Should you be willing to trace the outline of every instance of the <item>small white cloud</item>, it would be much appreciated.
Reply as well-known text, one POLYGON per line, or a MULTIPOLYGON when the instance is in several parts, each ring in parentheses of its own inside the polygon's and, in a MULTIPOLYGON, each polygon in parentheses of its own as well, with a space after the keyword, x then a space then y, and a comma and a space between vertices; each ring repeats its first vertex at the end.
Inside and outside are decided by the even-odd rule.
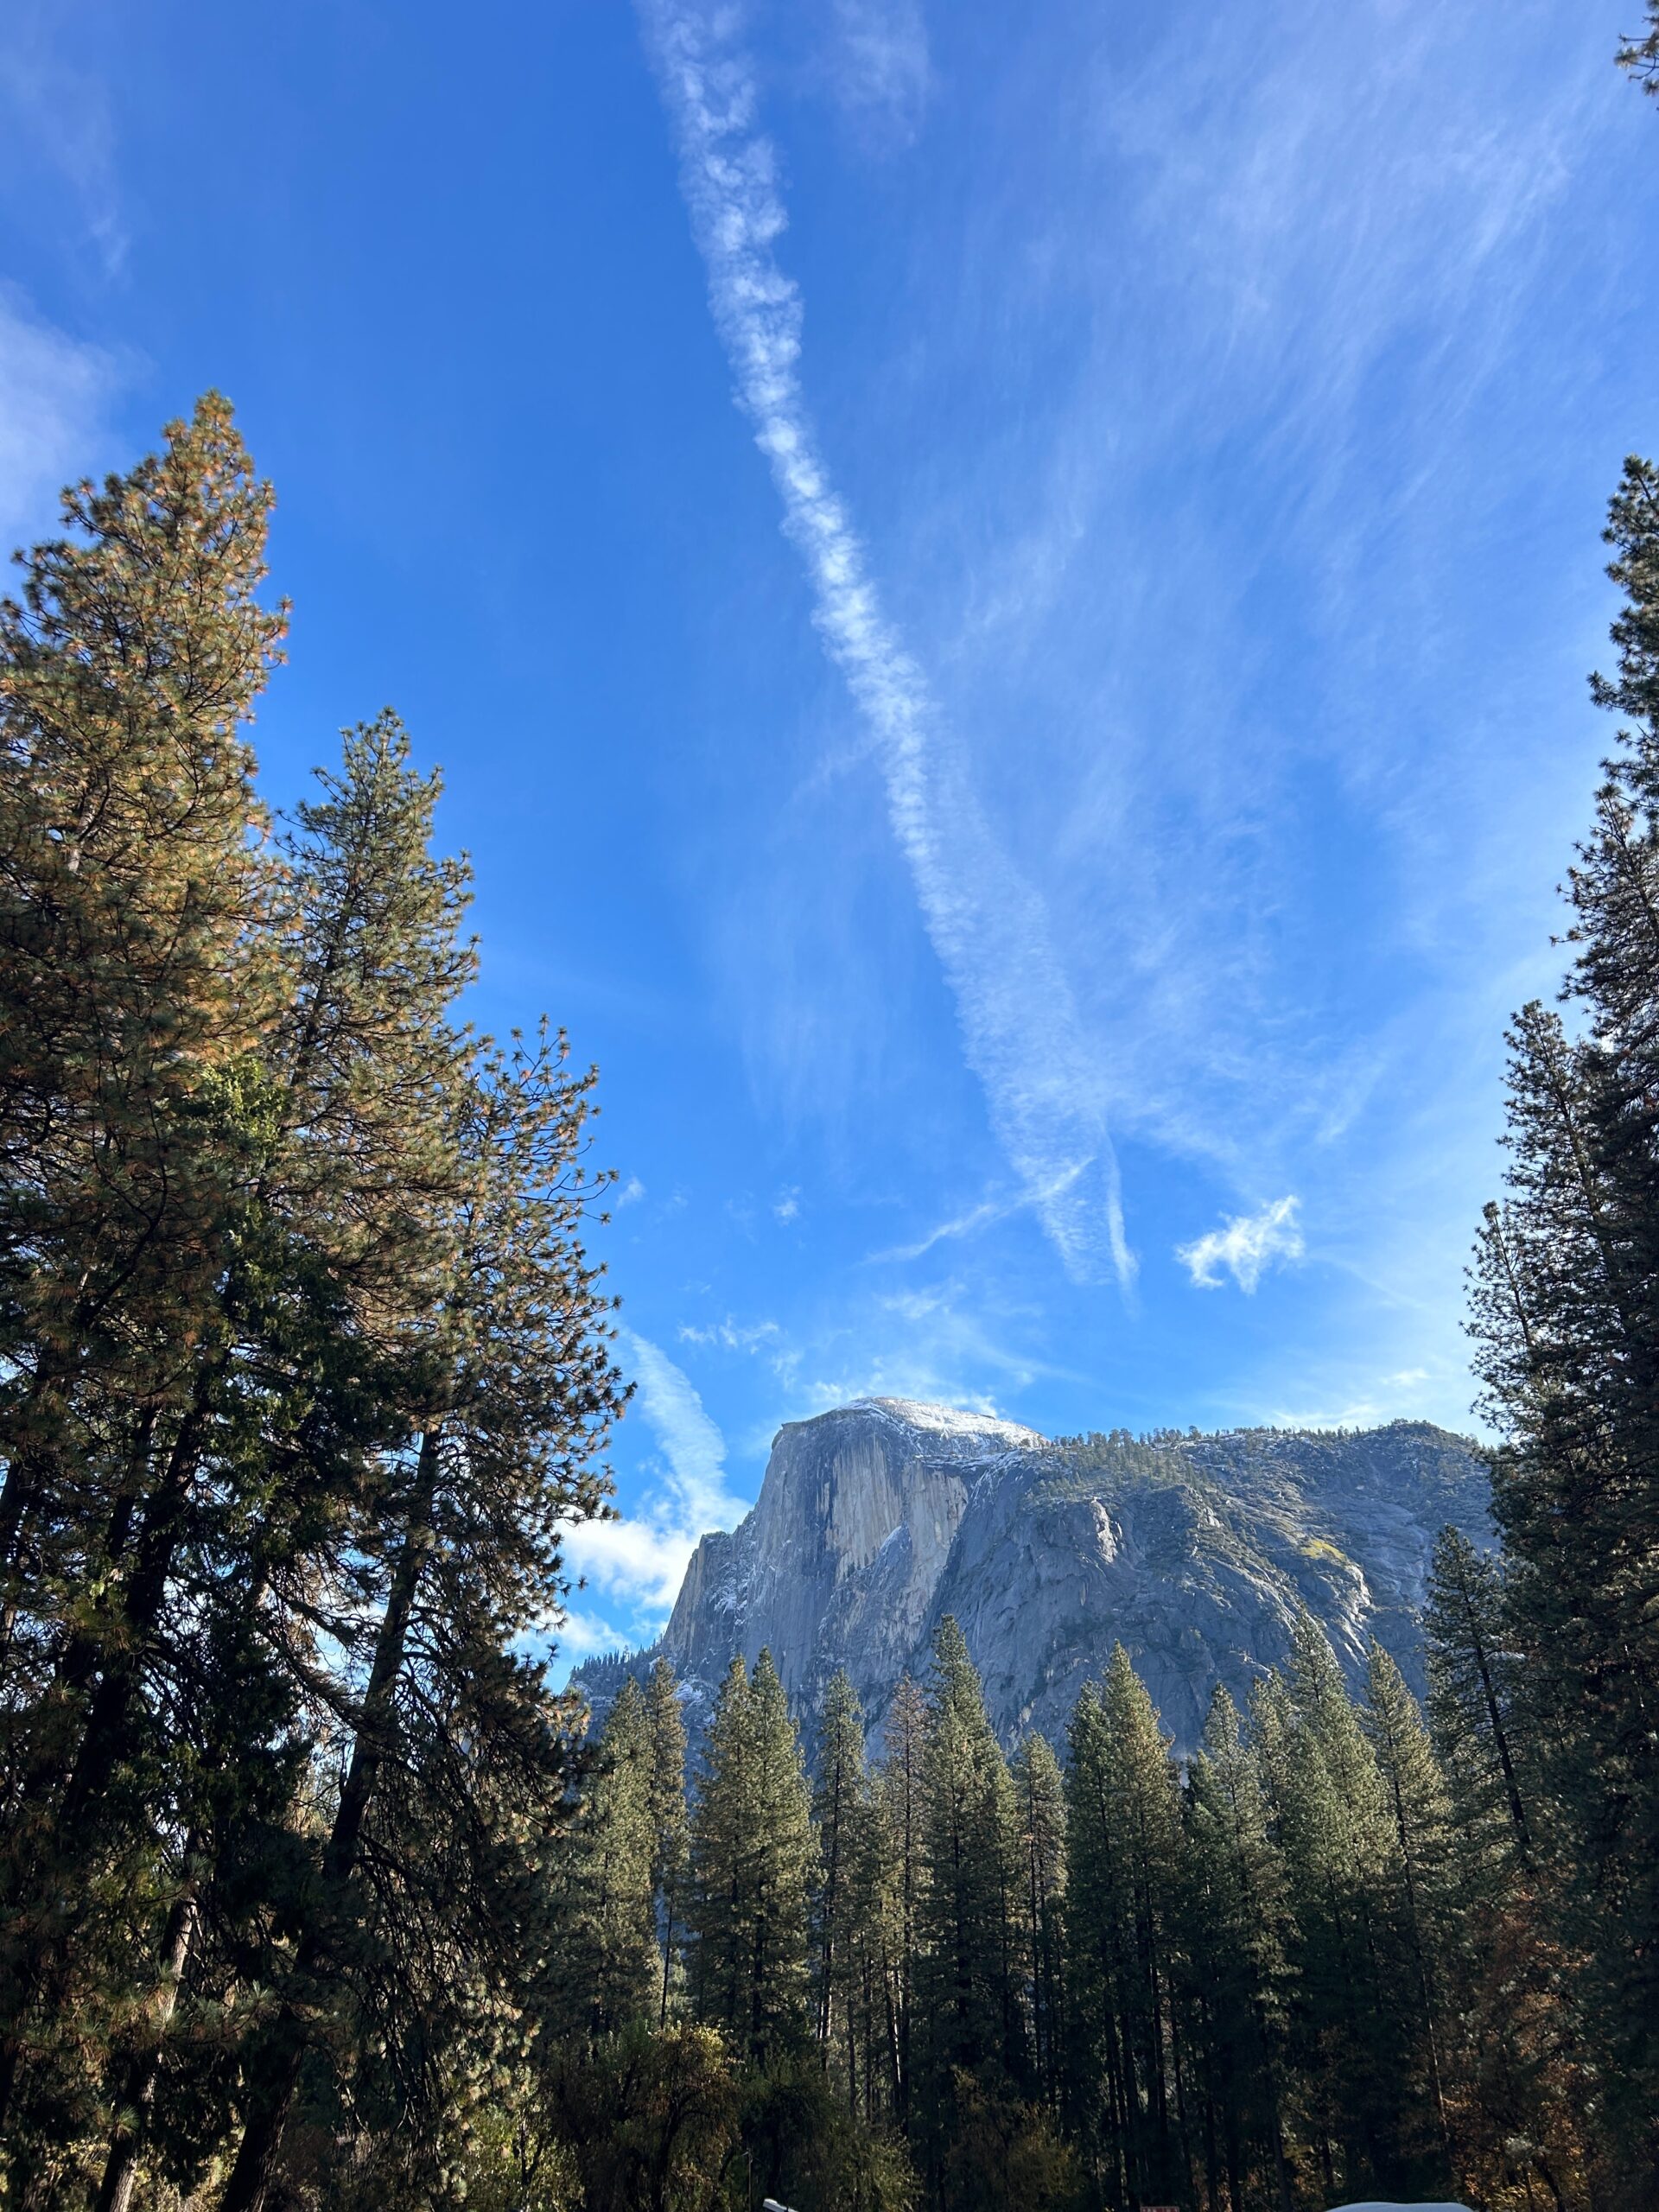
POLYGON ((1294 1262, 1304 1256, 1304 1238, 1297 1218, 1300 1201, 1293 1195, 1268 1204, 1257 1215, 1227 1218, 1224 1226, 1177 1249, 1176 1256, 1186 1268, 1195 1287, 1221 1287, 1220 1269, 1226 1268, 1243 1292, 1252 1294, 1269 1266, 1294 1262))
POLYGON ((781 1194, 772 1205, 772 1211, 775 1218, 781 1224, 788 1224, 798 1217, 800 1211, 798 1188, 791 1187, 781 1194))
POLYGON ((596 1615, 574 1611, 567 1612, 554 1631, 558 1656, 567 1661, 579 1660, 601 1653, 626 1648, 630 1638, 609 1622, 596 1615))
POLYGON ((653 1344, 632 1332, 623 1332, 624 1348, 635 1371, 642 1415, 659 1443, 667 1470, 660 1484, 644 1499, 639 1510, 613 1520, 575 1522, 565 1530, 564 1548, 571 1568, 611 1595, 659 1620, 677 1597, 685 1567, 701 1535, 732 1525, 749 1509, 727 1489, 724 1440, 687 1376, 653 1344))
POLYGON ((646 1187, 637 1175, 632 1175, 617 1193, 613 1205, 617 1210, 643 1199, 646 1194, 646 1187))

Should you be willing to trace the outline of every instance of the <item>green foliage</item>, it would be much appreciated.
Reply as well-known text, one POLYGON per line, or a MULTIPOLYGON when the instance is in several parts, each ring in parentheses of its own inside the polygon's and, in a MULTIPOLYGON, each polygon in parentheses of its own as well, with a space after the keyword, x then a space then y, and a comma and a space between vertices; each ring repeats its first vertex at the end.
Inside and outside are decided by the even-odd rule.
POLYGON ((1065 1947, 1065 1807, 1064 1780, 1052 1746, 1040 1733, 1023 1739, 1013 1766, 1018 1839, 1022 1877, 1019 1904, 1021 1954, 1028 1966, 1031 2061, 1034 2084, 1050 2107, 1058 2107, 1062 2086, 1066 2031, 1066 1986, 1065 1947))
POLYGON ((674 1672, 664 1658, 658 1658, 649 1678, 646 1698, 651 1749, 649 1811, 652 1834, 652 1878, 659 1961, 658 1974, 659 2026, 666 2026, 675 1963, 687 1895, 690 1838, 685 1779, 686 1734, 674 1672))
MULTIPOLYGON (((1616 672, 1592 679, 1595 701, 1622 719, 1592 827, 1569 877, 1575 957, 1567 988, 1581 1034, 1536 1004, 1523 1008, 1510 1030, 1507 1195, 1488 1209, 1476 1260, 1473 1325, 1490 1413, 1505 1439, 1494 1465, 1494 1509, 1506 1550, 1502 1635, 1493 1633, 1485 1592, 1446 1624, 1446 1718, 1471 1710, 1478 1669, 1471 1634, 1516 1655, 1503 1779, 1515 1842, 1586 1970, 1573 1978, 1580 2037, 1601 2072, 1616 2152, 1603 2187, 1624 2190, 1649 2159, 1659 2075, 1659 1770, 1653 1719, 1659 1675, 1659 1511, 1652 1471, 1659 1448, 1659 473, 1632 457, 1611 503, 1606 535, 1624 602, 1613 627, 1616 672)), ((1462 1752, 1462 1789, 1478 1799, 1482 1777, 1462 1752)))
POLYGON ((1537 1766, 1519 1692, 1515 1653, 1510 1645, 1504 1595, 1498 1562, 1478 1553, 1461 1532, 1448 1526, 1437 1541, 1432 1562, 1425 1618, 1429 1681, 1429 1717, 1438 1758, 1446 1776, 1466 1862, 1486 1881, 1506 1878, 1531 1867, 1535 1854, 1531 1829, 1536 1819, 1537 1766))
POLYGON ((1024 2081, 1028 2061, 1020 1993, 1025 1973, 1020 1913, 1022 1888, 1017 1812, 1011 1776, 985 1712, 978 1678, 957 1623, 947 1616, 936 1632, 928 1693, 921 1791, 923 1881, 918 1905, 916 1996, 924 2041, 918 2056, 928 2123, 927 2158, 937 2164, 949 2141, 957 2082, 986 2069, 993 2080, 1024 2081))
POLYGON ((1189 1770, 1185 1806, 1186 1879, 1180 1936, 1185 1961, 1181 2008, 1184 2029, 1203 2086, 1205 2180, 1211 2198, 1218 2195, 1224 2171, 1230 2202, 1243 2202, 1247 2173, 1266 2174, 1281 2205, 1291 2196, 1286 2132, 1288 2065, 1287 2024, 1291 1980, 1288 1955, 1294 1935, 1286 1868, 1273 1836, 1259 1746, 1246 1742, 1236 1708, 1224 1689, 1217 1688, 1207 1718, 1202 1749, 1189 1770))
POLYGON ((1071 1948, 1071 2097, 1077 2127, 1093 2160, 1115 2176, 1115 2190, 1162 2202, 1173 2183, 1173 2150, 1169 2068, 1173 2018, 1174 1933, 1182 1860, 1178 1781, 1153 1708, 1121 1645, 1117 1646, 1101 1686, 1086 1685, 1072 1718, 1068 1791, 1067 1928, 1071 1948))
POLYGON ((0 925, 13 957, 0 989, 0 1287, 3 1852, 0 1855, 0 2108, 13 2190, 89 2190, 124 2208, 147 2164, 155 2187, 187 2189, 229 2163, 226 2202, 263 2202, 291 2121, 298 2164, 396 2112, 401 2173, 436 2175, 456 2056, 510 2045, 536 1968, 543 1857, 565 1792, 566 1713, 517 1645, 559 1602, 558 1523, 600 1503, 594 1451, 618 1401, 596 1275, 582 1252, 588 1090, 549 1037, 498 1053, 452 1018, 474 958, 459 934, 466 871, 428 855, 435 783, 416 777, 392 717, 347 735, 341 769, 276 839, 265 836, 243 730, 283 626, 257 601, 269 502, 218 399, 127 477, 68 495, 69 537, 29 556, 22 605, 0 607, 0 925))
POLYGON ((820 1870, 813 1912, 813 1960, 817 2036, 850 2113, 874 2111, 883 2097, 891 2057, 887 2038, 888 1935, 887 1915, 888 1872, 880 1808, 867 1762, 861 1710, 845 1671, 838 1671, 827 1688, 820 1728, 812 1811, 818 1840, 820 1870))
POLYGON ((653 1802, 656 1778, 652 1713, 638 1684, 629 1678, 611 1710, 584 1796, 582 1814, 566 1849, 571 1889, 563 1900, 569 1929, 556 1963, 557 1991, 580 2016, 569 2026, 603 2033, 648 2015, 661 1980, 655 1898, 659 1835, 653 1802))
POLYGON ((1645 91, 1652 94, 1659 91, 1659 8, 1655 0, 1649 0, 1647 13, 1649 28, 1643 36, 1622 41, 1617 52, 1617 62, 1637 79, 1645 91))
POLYGON ((709 1726, 703 1776, 691 1822, 689 1986, 696 2016, 725 2031, 745 2056, 760 2063, 798 2046, 807 2031, 809 1899, 817 1866, 810 1796, 798 1743, 771 1657, 763 1650, 751 1675, 740 1657, 733 1660, 709 1726))
POLYGON ((897 1686, 890 1706, 876 1787, 876 1849, 883 1878, 879 1930, 888 2060, 887 2103, 903 2125, 913 2111, 917 2068, 923 2041, 916 2027, 916 1965, 921 1946, 922 1910, 927 1887, 924 1788, 929 1713, 920 1688, 906 1674, 897 1686))
POLYGON ((1045 2107, 1020 2100, 993 2078, 961 2072, 952 2084, 953 2126, 940 2177, 946 2201, 963 2212, 1057 2212, 1082 2200, 1081 2170, 1075 2151, 1061 2139, 1052 2115, 1045 2107))
POLYGON ((740 2120, 744 2160, 741 2192, 787 2202, 795 2212, 910 2212, 919 2198, 918 2180, 902 2140, 883 2130, 863 2126, 844 2104, 817 2054, 801 2048, 751 2069, 745 2076, 740 2120))
POLYGON ((536 2141, 547 2144, 547 2155, 575 2168, 582 2212, 712 2212, 722 2202, 737 2148, 738 2092, 726 2046, 715 2031, 683 2021, 659 2029, 639 2022, 594 2045, 565 2045, 552 2050, 542 2069, 531 2107, 536 2141))
POLYGON ((1413 2146, 1404 2094, 1411 2063, 1402 1965, 1391 1940, 1389 1907, 1397 1882, 1397 1844, 1388 1792, 1329 1644, 1306 1614, 1296 1628, 1287 1683, 1286 1728, 1280 1751, 1280 1830, 1295 1931, 1292 1958, 1297 1976, 1292 2032, 1303 2070, 1316 2086, 1309 2116, 1324 2160, 1336 2164, 1340 2185, 1353 2195, 1390 2193, 1409 2177, 1413 2146))

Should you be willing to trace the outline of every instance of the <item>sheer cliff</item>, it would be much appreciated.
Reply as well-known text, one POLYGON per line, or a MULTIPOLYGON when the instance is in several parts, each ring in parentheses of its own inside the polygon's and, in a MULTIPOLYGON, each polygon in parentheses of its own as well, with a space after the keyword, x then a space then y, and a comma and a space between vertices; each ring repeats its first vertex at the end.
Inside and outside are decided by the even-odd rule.
POLYGON ((629 1658, 588 1662, 574 1677, 601 1713, 627 1672, 642 1672, 661 1650, 685 1683, 690 1719, 699 1719, 732 1656, 769 1647, 793 1702, 810 1715, 834 1669, 846 1667, 875 1732, 903 1672, 923 1675, 936 1622, 954 1613, 983 1676, 991 1718, 1008 1741, 1033 1726, 1059 1740, 1079 1688, 1122 1641, 1181 1750, 1192 1747, 1217 1680, 1243 1701, 1254 1679, 1284 1656, 1298 1609, 1310 1608, 1356 1681, 1374 1635, 1421 1691, 1421 1609, 1433 1535, 1449 1520, 1488 1541, 1485 1474, 1471 1444, 1427 1424, 1402 1422, 1365 1433, 1255 1431, 1051 1440, 1021 1427, 940 1408, 883 1398, 860 1402, 779 1431, 755 1507, 734 1531, 707 1535, 697 1547, 660 1645, 629 1658))

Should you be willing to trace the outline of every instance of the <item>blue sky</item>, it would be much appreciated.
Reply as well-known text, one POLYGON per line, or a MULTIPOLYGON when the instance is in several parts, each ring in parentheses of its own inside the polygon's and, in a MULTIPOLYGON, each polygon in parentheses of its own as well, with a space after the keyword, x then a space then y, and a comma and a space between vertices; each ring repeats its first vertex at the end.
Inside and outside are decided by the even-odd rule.
POLYGON ((256 733, 272 798, 292 798, 341 725, 395 703, 447 780, 444 833, 477 863, 486 1023, 554 1014, 603 1073, 599 1153, 622 1177, 606 1255, 639 1390, 615 1449, 623 1522, 582 1538, 573 1651, 654 1629, 693 1535, 752 1499, 776 1423, 873 1390, 991 1408, 1042 1428, 1469 1417, 1461 1268, 1497 1175, 1504 1016, 1557 975, 1555 885, 1608 738, 1585 697, 1612 606, 1597 532, 1623 454, 1659 444, 1654 374, 1659 116, 1611 67, 1618 0, 1248 0, 1007 9, 986 0, 588 0, 209 8, 198 0, 13 0, 0 73, 0 525, 12 542, 45 525, 64 476, 127 461, 205 385, 226 388, 279 496, 272 581, 296 601, 291 648, 256 733))

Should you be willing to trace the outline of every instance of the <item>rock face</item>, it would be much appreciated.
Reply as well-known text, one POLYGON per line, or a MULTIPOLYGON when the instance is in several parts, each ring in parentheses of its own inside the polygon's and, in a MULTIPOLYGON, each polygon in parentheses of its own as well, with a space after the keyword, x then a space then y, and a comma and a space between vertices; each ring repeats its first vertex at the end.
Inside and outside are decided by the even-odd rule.
POLYGON ((1402 1422, 1364 1433, 1249 1431, 1135 1440, 1124 1433, 1053 1441, 1017 1426, 936 1407, 882 1398, 864 1401, 779 1430, 755 1507, 734 1531, 702 1539, 659 1646, 626 1660, 591 1661, 573 1677, 601 1714, 627 1673, 643 1674, 660 1650, 680 1675, 695 1729, 734 1655, 769 1648, 798 1713, 810 1720, 830 1674, 845 1666, 875 1734, 902 1673, 925 1675, 931 1637, 942 1615, 955 1614, 983 1678, 989 1715, 1007 1744, 1033 1727, 1060 1742, 1079 1688, 1122 1641, 1181 1751, 1194 1747, 1217 1681, 1243 1703, 1253 1681, 1287 1654, 1292 1622, 1304 1605, 1319 1619, 1356 1683, 1375 1636, 1421 1693, 1421 1608, 1433 1536, 1448 1520, 1489 1542, 1486 1478, 1471 1445, 1427 1424, 1402 1422))

